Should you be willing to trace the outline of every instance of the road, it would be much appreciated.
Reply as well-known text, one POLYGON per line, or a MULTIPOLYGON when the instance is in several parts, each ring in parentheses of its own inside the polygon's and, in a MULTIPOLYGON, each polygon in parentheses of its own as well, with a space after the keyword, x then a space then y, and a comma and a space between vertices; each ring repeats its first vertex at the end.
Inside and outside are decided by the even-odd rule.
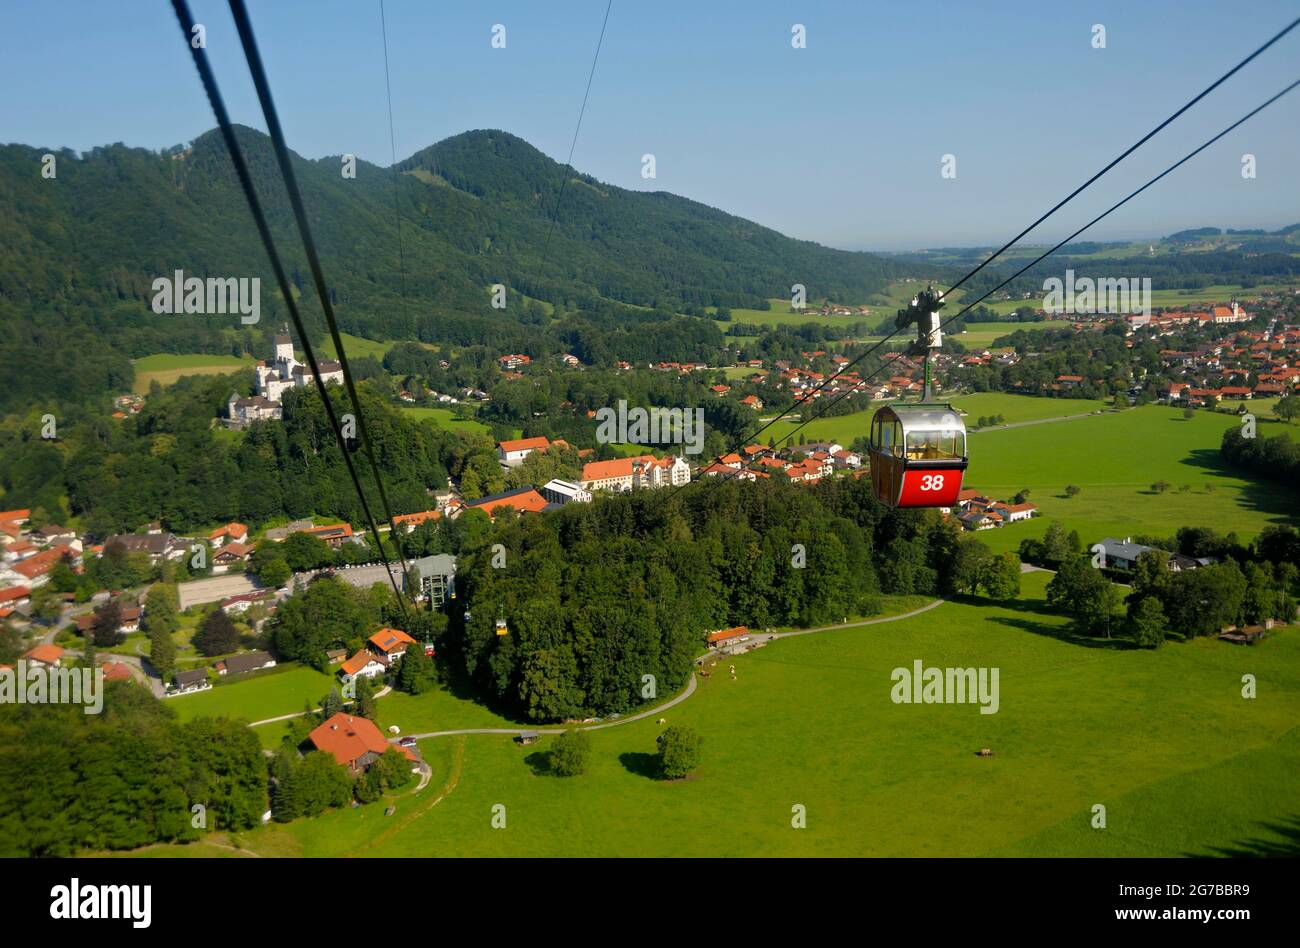
POLYGON ((975 434, 984 433, 1006 429, 1017 428, 1048 423, 1082 419, 1099 415, 1119 413, 1112 409, 1104 409, 1078 414, 1046 418, 989 426, 982 428, 973 428, 968 430, 968 434, 975 434))

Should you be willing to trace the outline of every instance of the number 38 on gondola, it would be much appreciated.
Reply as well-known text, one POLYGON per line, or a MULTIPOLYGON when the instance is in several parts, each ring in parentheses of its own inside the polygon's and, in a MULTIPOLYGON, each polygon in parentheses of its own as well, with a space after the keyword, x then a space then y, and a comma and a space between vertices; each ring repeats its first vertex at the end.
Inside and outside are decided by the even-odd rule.
POLYGON ((872 421, 869 458, 874 494, 881 503, 898 508, 948 507, 956 505, 961 488, 963 473, 968 464, 965 426, 956 411, 947 404, 899 405, 879 408, 872 421))

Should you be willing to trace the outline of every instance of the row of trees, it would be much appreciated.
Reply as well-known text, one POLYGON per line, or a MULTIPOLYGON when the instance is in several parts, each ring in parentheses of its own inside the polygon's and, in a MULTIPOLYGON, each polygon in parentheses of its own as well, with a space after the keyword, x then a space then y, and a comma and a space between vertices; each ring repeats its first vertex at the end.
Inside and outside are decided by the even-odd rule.
MULTIPOLYGON (((1217 634, 1224 626, 1258 624, 1273 618, 1292 622, 1297 610, 1293 593, 1299 573, 1295 559, 1238 559, 1226 554, 1219 563, 1171 572, 1169 550, 1153 549, 1139 554, 1127 595, 1085 556, 1068 556, 1046 589, 1049 604, 1072 615, 1081 634, 1110 637, 1124 632, 1142 647, 1156 647, 1171 633, 1187 638, 1217 634)), ((1289 555, 1300 538, 1292 528, 1274 527, 1262 544, 1257 540, 1256 548, 1289 555)), ((1185 542, 1198 536, 1204 541, 1213 540, 1213 531, 1186 529, 1185 542)), ((1231 544, 1226 538, 1219 538, 1220 544, 1231 544)), ((1212 544, 1203 542, 1201 551, 1212 544)))

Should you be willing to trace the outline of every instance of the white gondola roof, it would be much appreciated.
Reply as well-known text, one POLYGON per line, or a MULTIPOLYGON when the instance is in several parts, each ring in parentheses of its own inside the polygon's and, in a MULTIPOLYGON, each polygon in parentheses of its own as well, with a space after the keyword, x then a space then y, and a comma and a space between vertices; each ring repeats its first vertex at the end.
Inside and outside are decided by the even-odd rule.
POLYGON ((953 409, 940 406, 919 406, 896 405, 882 407, 877 414, 886 418, 891 415, 900 422, 905 433, 913 431, 956 431, 965 432, 965 426, 959 414, 953 409))

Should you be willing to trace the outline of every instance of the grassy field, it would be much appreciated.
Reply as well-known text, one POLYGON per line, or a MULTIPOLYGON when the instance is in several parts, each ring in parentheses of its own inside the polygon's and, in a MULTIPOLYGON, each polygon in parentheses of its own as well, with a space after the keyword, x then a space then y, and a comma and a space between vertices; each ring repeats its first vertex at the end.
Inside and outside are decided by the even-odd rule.
MULTIPOLYGON (((426 791, 398 799, 392 819, 377 804, 241 834, 237 845, 264 855, 517 856, 964 855, 1203 854, 1295 844, 1282 825, 1297 814, 1291 776, 1300 757, 1300 630, 1286 628, 1250 650, 1212 641, 1170 643, 1155 653, 1077 641, 1042 601, 1046 574, 1027 574, 1022 599, 1003 605, 961 600, 895 623, 791 638, 734 660, 738 677, 714 675, 688 700, 664 713, 669 723, 691 725, 703 737, 701 765, 691 779, 669 783, 653 778, 651 756, 660 726, 651 718, 593 733, 588 773, 564 780, 543 773, 544 744, 522 749, 506 735, 471 735, 422 741, 434 777, 426 791), (985 716, 972 704, 893 704, 891 670, 919 659, 928 667, 991 667, 999 669, 999 711, 985 716), (1259 677, 1259 697, 1245 701, 1238 692, 1245 671, 1259 677), (1087 829, 1091 807, 1108 806, 1108 829, 1087 829), (491 828, 493 805, 506 806, 507 828, 491 828), (793 806, 806 807, 807 829, 791 828, 793 806), (997 756, 981 759, 973 751, 987 745, 997 756)), ((405 709, 407 721, 450 723, 461 715, 442 693, 409 700, 428 703, 429 713, 405 709)))
MULTIPOLYGON (((1244 479, 1220 464, 1218 448, 1223 432, 1240 423, 1230 415, 1199 411, 1186 420, 1180 411, 1162 406, 1147 407, 1062 422, 974 432, 968 442, 971 460, 964 484, 1004 499, 1027 487, 1042 516, 1035 520, 981 533, 981 539, 996 549, 1014 549, 1023 537, 1041 534, 1050 519, 1060 520, 1068 529, 1077 529, 1088 545, 1109 535, 1119 537, 1137 534, 1171 535, 1179 526, 1205 525, 1249 539, 1268 523, 1300 521, 1293 496, 1271 483, 1244 479), (1162 479, 1174 487, 1161 495, 1149 486, 1162 479), (1062 492, 1070 482, 1081 488, 1079 495, 1067 499, 1062 492)), ((1272 436, 1283 428, 1278 423, 1261 424, 1260 437, 1272 436)), ((1057 405, 1075 405, 1073 401, 1059 400, 1057 405)))
POLYGON ((948 334, 948 338, 954 338, 969 350, 976 350, 989 347, 998 339, 1022 329, 1029 331, 1066 328, 1071 324, 1066 320, 1045 320, 1041 322, 1015 323, 983 322, 968 323, 966 331, 955 335, 948 334))
MULTIPOLYGON (((966 425, 972 428, 980 415, 1003 415, 1007 423, 1025 422, 1090 412, 1105 408, 1105 404, 1096 400, 1054 399, 989 392, 956 397, 951 403, 966 413, 966 425)), ((870 423, 875 408, 851 414, 821 418, 811 422, 799 432, 808 441, 834 440, 847 446, 856 438, 868 436, 870 423)), ((765 443, 769 437, 777 438, 778 442, 798 426, 798 421, 783 420, 762 433, 759 438, 765 443)))
POLYGON ((418 421, 433 420, 439 427, 455 431, 463 431, 475 433, 490 434, 489 426, 474 420, 466 420, 458 418, 451 409, 444 408, 403 406, 402 411, 418 421))
POLYGON ((810 323, 831 326, 846 326, 857 323, 877 324, 886 316, 893 316, 895 307, 878 309, 873 305, 871 315, 826 316, 814 311, 811 302, 808 311, 801 313, 790 312, 790 299, 770 299, 772 310, 731 309, 731 322, 714 321, 724 333, 733 324, 781 326, 798 326, 810 323))
POLYGON ((138 394, 147 394, 153 381, 157 381, 164 387, 173 383, 183 376, 192 375, 207 375, 231 373, 254 364, 252 358, 204 354, 157 354, 134 360, 135 378, 132 391, 138 394))
POLYGON ((205 716, 222 716, 254 721, 300 712, 309 703, 315 707, 336 684, 336 678, 302 665, 286 664, 267 671, 254 673, 214 685, 210 690, 166 699, 183 721, 205 716))

